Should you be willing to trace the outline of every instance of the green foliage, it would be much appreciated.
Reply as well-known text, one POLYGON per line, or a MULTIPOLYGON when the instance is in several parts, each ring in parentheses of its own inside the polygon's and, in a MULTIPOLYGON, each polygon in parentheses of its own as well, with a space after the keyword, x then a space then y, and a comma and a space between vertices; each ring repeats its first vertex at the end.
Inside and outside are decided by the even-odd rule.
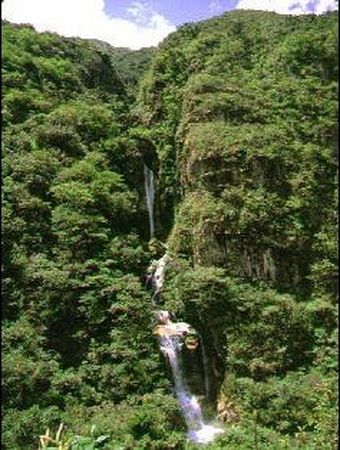
MULTIPOLYGON (((250 376, 256 379, 262 379, 275 374, 282 374, 300 367, 307 367, 312 363, 314 345, 317 335, 315 310, 321 311, 322 305, 316 300, 306 303, 296 302, 292 296, 279 294, 273 290, 248 285, 226 277, 222 269, 199 267, 194 270, 189 270, 182 265, 176 266, 174 262, 174 276, 167 284, 164 294, 167 308, 198 328, 202 333, 208 327, 220 341, 218 350, 227 349, 226 363, 229 369, 240 375, 250 376)), ((330 303, 323 303, 324 317, 328 319, 330 329, 334 329, 336 322, 335 312, 330 303)), ((322 322, 322 327, 326 327, 325 318, 322 322)))
POLYGON ((159 183, 164 193, 164 209, 175 208, 179 210, 171 240, 174 251, 192 256, 197 263, 222 265, 235 275, 263 279, 280 289, 309 296, 311 272, 328 274, 328 286, 333 286, 332 265, 328 256, 321 267, 317 262, 319 255, 313 250, 316 237, 332 214, 336 175, 337 111, 336 101, 337 79, 337 61, 335 53, 337 47, 336 14, 296 17, 249 11, 233 11, 220 17, 181 29, 162 43, 141 86, 139 99, 142 121, 159 131, 154 137, 160 157, 159 183), (197 215, 203 197, 203 210, 199 222, 210 222, 198 231, 197 215), (197 240, 211 249, 211 256, 197 246, 197 240), (210 202, 217 206, 209 208, 207 194, 212 194, 210 202), (256 251, 249 250, 256 238, 256 251), (181 187, 174 192, 168 186, 177 186, 181 187), (169 145, 173 151, 163 151, 169 145), (194 237, 201 232, 201 238, 194 237))
POLYGON ((186 24, 163 41, 158 48, 133 51, 112 48, 103 42, 63 38, 53 33, 36 33, 31 26, 3 23, 3 221, 3 337, 4 449, 34 450, 46 429, 52 430, 43 441, 44 448, 136 450, 200 449, 185 439, 185 429, 176 398, 168 394, 170 386, 152 329, 154 324, 150 296, 143 285, 143 275, 152 257, 161 257, 166 247, 172 261, 167 265, 162 306, 194 326, 203 342, 221 418, 227 417, 226 432, 206 449, 299 449, 332 450, 336 448, 337 290, 337 188, 337 14, 285 16, 265 12, 235 11, 195 24, 186 24), (143 167, 146 163, 156 174, 156 239, 149 241, 143 167), (62 422, 64 432, 55 434, 62 422), (223 398, 230 405, 224 411, 223 398))
MULTIPOLYGON (((93 44, 75 39, 67 39, 48 33, 38 34, 32 28, 3 23, 4 45, 3 53, 5 122, 4 133, 3 224, 4 238, 4 314, 5 322, 3 363, 5 367, 3 382, 5 417, 4 432, 6 448, 36 448, 39 436, 48 427, 55 427, 63 419, 72 430, 73 417, 67 413, 69 406, 78 404, 84 409, 110 401, 113 406, 133 394, 141 396, 167 383, 162 377, 156 344, 150 331, 152 327, 149 296, 142 287, 141 277, 151 258, 142 237, 146 228, 143 186, 130 175, 143 176, 143 165, 136 141, 128 139, 126 128, 128 117, 127 96, 107 53, 95 49, 93 44)), ((71 448, 98 448, 93 438, 79 438, 77 443, 70 434, 71 448)), ((83 414, 81 421, 88 421, 83 414)))
POLYGON ((3 383, 4 407, 14 409, 27 408, 35 404, 46 407, 57 400, 56 393, 49 389, 53 375, 59 370, 59 365, 55 353, 44 349, 44 345, 46 338, 38 330, 33 328, 32 324, 24 317, 12 323, 7 323, 4 327, 3 339, 4 349, 2 357, 2 362, 4 367, 3 378, 3 383))
POLYGON ((337 143, 337 109, 336 102, 338 63, 335 54, 337 48, 336 15, 288 17, 265 12, 235 11, 198 24, 191 29, 184 27, 164 41, 141 87, 139 102, 146 112, 142 120, 160 131, 154 137, 160 157, 160 183, 165 191, 167 184, 180 185, 175 207, 175 217, 168 241, 173 258, 164 293, 165 307, 197 328, 222 380, 221 392, 237 406, 240 423, 228 424, 227 432, 206 448, 335 448, 337 440, 335 432, 337 391, 335 387, 337 310, 335 306, 337 293, 336 195, 337 163, 335 154, 337 143), (175 149, 175 153, 164 152, 164 140, 175 149), (169 182, 168 164, 178 169, 169 182))
MULTIPOLYGON (((111 47, 111 46, 106 50, 110 55, 112 63, 116 70, 126 89, 128 94, 133 97, 138 86, 139 81, 145 73, 155 52, 156 49, 152 47, 144 48, 137 50, 132 50, 127 48, 111 47)), ((106 43, 92 41, 100 48, 106 47, 106 43)))

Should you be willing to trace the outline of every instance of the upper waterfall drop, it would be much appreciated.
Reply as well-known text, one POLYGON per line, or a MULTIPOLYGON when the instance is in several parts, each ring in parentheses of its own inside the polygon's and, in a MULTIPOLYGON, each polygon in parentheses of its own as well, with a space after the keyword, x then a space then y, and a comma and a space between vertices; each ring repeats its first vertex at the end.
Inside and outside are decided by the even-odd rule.
POLYGON ((155 193, 154 172, 144 163, 144 177, 145 181, 146 201, 149 218, 150 236, 151 239, 154 235, 154 207, 155 193))

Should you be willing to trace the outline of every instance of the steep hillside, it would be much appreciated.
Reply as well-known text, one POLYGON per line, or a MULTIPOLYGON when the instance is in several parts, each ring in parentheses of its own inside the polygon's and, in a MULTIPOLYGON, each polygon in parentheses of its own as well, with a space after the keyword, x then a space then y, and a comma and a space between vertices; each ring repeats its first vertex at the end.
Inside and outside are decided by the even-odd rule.
MULTIPOLYGON (((255 413, 258 425, 301 438, 315 431, 328 413, 318 406, 319 401, 334 413, 333 419, 328 418, 329 434, 308 442, 308 448, 334 448, 335 413, 335 361, 337 312, 336 308, 337 288, 337 150, 338 140, 337 117, 338 64, 337 55, 337 15, 293 17, 261 12, 237 11, 202 23, 186 25, 162 43, 141 86, 139 100, 141 119, 148 128, 158 156, 159 237, 169 230, 168 244, 173 260, 164 294, 166 308, 191 324, 199 331, 208 354, 211 375, 219 392, 218 405, 221 417, 240 417, 253 423, 255 413), (318 392, 320 383, 330 394, 318 392)), ((251 448, 245 429, 253 426, 244 421, 242 448, 251 448)), ((232 438, 221 439, 224 445, 233 445, 232 438)), ((289 442, 289 449, 298 443, 289 442)))
MULTIPOLYGON (((88 43, 77 39, 66 39, 50 33, 39 34, 27 26, 15 26, 5 23, 3 27, 3 199, 2 203, 3 263, 3 393, 5 417, 3 424, 3 448, 7 450, 37 448, 40 435, 49 427, 56 430, 62 421, 68 433, 90 436, 91 427, 96 424, 95 438, 113 427, 117 442, 124 442, 141 414, 156 412, 150 419, 161 441, 176 440, 176 431, 164 437, 161 428, 173 417, 168 415, 168 404, 176 412, 176 403, 163 389, 169 382, 165 379, 156 343, 152 335, 152 317, 149 296, 143 287, 143 275, 151 258, 146 242, 148 235, 147 213, 144 200, 143 149, 130 134, 129 127, 133 120, 129 114, 127 93, 108 56, 88 43), (119 424, 122 413, 127 421, 119 424), (162 386, 161 393, 151 394, 162 386), (161 417, 157 426, 157 414, 161 417)), ((144 430, 135 432, 140 439, 144 430)))
MULTIPOLYGON (((160 188, 166 206, 181 205, 172 234, 173 249, 194 258, 196 263, 222 265, 235 275, 263 279, 284 290, 308 289, 307 277, 321 253, 315 247, 327 231, 322 228, 330 222, 334 209, 337 159, 337 15, 293 17, 281 16, 272 13, 234 12, 200 24, 187 25, 162 44, 152 63, 152 68, 142 87, 140 97, 146 123, 153 128, 160 161, 160 188), (209 216, 209 224, 203 224, 205 215, 209 216), (204 212, 204 204, 213 211, 204 212)), ((335 255, 329 255, 330 264, 335 255)))
MULTIPOLYGON (((337 146, 338 42, 336 13, 297 17, 250 11, 235 11, 206 21, 185 25, 155 48, 136 52, 114 48, 97 41, 64 38, 52 33, 36 33, 32 27, 3 23, 3 224, 3 392, 4 396, 3 449, 37 449, 39 436, 49 427, 54 434, 63 422, 63 448, 86 448, 158 450, 201 448, 186 441, 184 423, 171 387, 171 378, 152 333, 155 319, 144 275, 152 259, 161 257, 165 246, 170 259, 165 268, 165 285, 157 300, 160 307, 193 326, 201 340, 209 397, 205 413, 210 419, 217 414, 226 431, 206 449, 298 449, 333 450, 337 444, 337 238, 337 146), (155 182, 155 240, 150 237, 144 177, 152 171, 155 182)), ((198 362, 187 363, 187 372, 198 362)))

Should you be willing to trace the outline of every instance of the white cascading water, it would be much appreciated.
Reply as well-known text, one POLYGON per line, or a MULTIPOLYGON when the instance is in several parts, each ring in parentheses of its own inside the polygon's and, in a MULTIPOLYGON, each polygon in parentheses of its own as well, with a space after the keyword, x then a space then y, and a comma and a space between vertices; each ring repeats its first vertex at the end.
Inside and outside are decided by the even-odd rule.
POLYGON ((150 169, 148 168, 146 164, 144 164, 144 176, 145 180, 146 200, 148 213, 149 217, 150 237, 151 239, 154 235, 154 205, 155 193, 154 176, 154 172, 150 169))
POLYGON ((184 381, 182 371, 180 365, 180 354, 181 344, 179 336, 162 336, 160 339, 160 349, 167 358, 171 367, 173 375, 176 395, 179 400, 183 414, 189 430, 199 430, 204 426, 202 412, 196 397, 195 397, 189 393, 184 381))
POLYGON ((156 266, 153 276, 153 280, 155 289, 155 293, 159 294, 161 291, 163 286, 164 280, 165 267, 168 259, 169 258, 167 254, 165 253, 162 258, 160 258, 157 262, 155 268, 156 266))
MULTIPOLYGON (((204 444, 212 441, 216 435, 222 433, 224 430, 213 425, 205 424, 201 408, 197 398, 189 390, 184 379, 181 364, 181 351, 183 344, 183 338, 191 329, 190 325, 183 322, 172 322, 170 319, 170 312, 162 310, 157 313, 158 320, 162 325, 158 326, 156 333, 159 337, 160 347, 161 351, 167 359, 172 370, 174 383, 174 389, 180 405, 188 430, 188 439, 199 444, 204 444)), ((166 253, 163 257, 154 264, 154 277, 157 276, 153 283, 155 289, 159 294, 163 285, 165 268, 166 263, 169 257, 166 253)))

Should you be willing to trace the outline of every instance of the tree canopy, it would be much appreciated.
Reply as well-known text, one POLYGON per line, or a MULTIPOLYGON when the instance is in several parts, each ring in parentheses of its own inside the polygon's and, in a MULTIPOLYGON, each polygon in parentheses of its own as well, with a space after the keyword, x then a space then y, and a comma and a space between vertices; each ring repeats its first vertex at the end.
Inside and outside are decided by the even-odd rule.
POLYGON ((216 385, 216 405, 220 421, 226 421, 226 431, 207 449, 332 449, 336 447, 337 351, 337 155, 338 23, 337 14, 290 16, 254 11, 234 11, 206 21, 184 25, 155 48, 131 51, 95 41, 61 37, 54 33, 37 33, 31 26, 2 23, 3 131, 2 223, 3 239, 3 448, 9 450, 33 450, 48 427, 54 437, 61 422, 65 427, 59 442, 63 449, 195 449, 196 445, 186 442, 184 425, 152 330, 155 323, 150 294, 146 289, 144 275, 152 259, 160 256, 164 242, 170 255, 161 306, 194 326, 203 340, 216 385), (144 182, 144 164, 156 173, 156 239, 150 241, 144 182))

